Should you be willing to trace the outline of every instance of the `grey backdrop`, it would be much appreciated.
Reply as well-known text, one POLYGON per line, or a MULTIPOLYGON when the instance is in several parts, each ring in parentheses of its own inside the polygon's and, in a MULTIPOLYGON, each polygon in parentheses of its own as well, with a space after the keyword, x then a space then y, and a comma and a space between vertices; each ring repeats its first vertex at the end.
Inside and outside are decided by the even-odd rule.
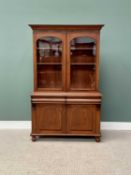
POLYGON ((53 0, 55 1, 47 0, 0 0, 0 74, 0 120, 30 120, 31 111, 30 106, 30 95, 33 89, 33 74, 32 51, 32 32, 28 25, 29 23, 46 24, 106 24, 101 33, 101 47, 100 82, 100 89, 103 94, 102 115, 102 121, 131 121, 131 54, 131 5, 131 1, 129 0, 80 0, 53 0))

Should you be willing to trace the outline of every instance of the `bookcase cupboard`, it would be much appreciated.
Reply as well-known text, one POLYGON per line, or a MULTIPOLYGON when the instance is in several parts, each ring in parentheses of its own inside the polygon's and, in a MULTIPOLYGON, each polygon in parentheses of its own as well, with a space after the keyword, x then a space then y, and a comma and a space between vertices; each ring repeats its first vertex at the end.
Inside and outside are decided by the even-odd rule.
POLYGON ((95 137, 95 139, 98 143, 100 140, 100 119, 101 99, 102 95, 99 91, 99 68, 100 46, 100 31, 103 25, 30 25, 33 31, 33 52, 34 74, 34 91, 31 96, 32 116, 32 132, 31 130, 32 141, 36 141, 40 136, 90 136, 95 137))

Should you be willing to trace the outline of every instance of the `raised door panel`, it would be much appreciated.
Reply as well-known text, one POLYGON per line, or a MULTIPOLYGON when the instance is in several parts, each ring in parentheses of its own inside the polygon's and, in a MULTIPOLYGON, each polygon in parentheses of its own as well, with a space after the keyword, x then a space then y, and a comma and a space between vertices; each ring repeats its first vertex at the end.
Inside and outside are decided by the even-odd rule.
POLYGON ((47 134, 54 133, 52 134, 59 133, 63 133, 64 131, 64 106, 61 104, 36 104, 34 108, 35 115, 33 115, 33 120, 35 127, 36 125, 36 131, 34 131, 40 134, 44 133, 47 134))
POLYGON ((96 114, 96 106, 94 105, 82 105, 72 104, 67 106, 67 127, 68 133, 77 134, 83 134, 95 132, 95 128, 96 122, 95 118, 96 114))

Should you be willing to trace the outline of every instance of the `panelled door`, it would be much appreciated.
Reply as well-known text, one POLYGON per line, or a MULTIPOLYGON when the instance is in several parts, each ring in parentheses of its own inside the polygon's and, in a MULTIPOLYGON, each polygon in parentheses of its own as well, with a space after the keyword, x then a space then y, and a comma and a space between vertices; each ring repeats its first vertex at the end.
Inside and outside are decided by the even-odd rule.
POLYGON ((68 104, 67 107, 67 117, 66 115, 67 121, 67 132, 71 134, 90 134, 95 133, 96 123, 96 119, 97 121, 96 116, 97 116, 96 109, 96 105, 88 104, 89 105, 81 104, 68 104))
POLYGON ((33 116, 32 118, 33 132, 37 134, 37 133, 42 134, 63 134, 65 131, 65 105, 61 103, 62 104, 52 103, 35 103, 37 104, 33 104, 33 116))

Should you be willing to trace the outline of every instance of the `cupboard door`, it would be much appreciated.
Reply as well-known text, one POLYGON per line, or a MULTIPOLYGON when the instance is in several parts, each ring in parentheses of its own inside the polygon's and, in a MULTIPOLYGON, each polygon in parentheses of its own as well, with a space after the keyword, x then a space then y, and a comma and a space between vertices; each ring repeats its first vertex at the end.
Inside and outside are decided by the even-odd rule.
POLYGON ((62 104, 46 104, 38 103, 34 105, 33 110, 33 124, 32 122, 33 133, 46 134, 50 134, 63 133, 64 131, 64 115, 65 117, 64 110, 64 105, 62 104))
POLYGON ((77 91, 91 90, 95 90, 96 88, 96 78, 97 60, 97 36, 94 34, 88 33, 90 34, 86 33, 80 32, 82 33, 69 33, 68 36, 68 59, 67 63, 68 69, 68 78, 67 82, 68 90, 77 91))
POLYGON ((67 129, 68 133, 75 134, 87 134, 95 132, 96 122, 96 116, 97 118, 96 111, 96 106, 94 105, 85 105, 84 105, 71 104, 67 105, 67 129))
POLYGON ((57 90, 59 91, 64 90, 65 86, 65 34, 60 33, 44 32, 41 33, 36 33, 35 36, 35 44, 34 42, 35 48, 34 47, 35 53, 35 71, 36 69, 35 74, 35 89, 43 91, 41 90, 57 90))

